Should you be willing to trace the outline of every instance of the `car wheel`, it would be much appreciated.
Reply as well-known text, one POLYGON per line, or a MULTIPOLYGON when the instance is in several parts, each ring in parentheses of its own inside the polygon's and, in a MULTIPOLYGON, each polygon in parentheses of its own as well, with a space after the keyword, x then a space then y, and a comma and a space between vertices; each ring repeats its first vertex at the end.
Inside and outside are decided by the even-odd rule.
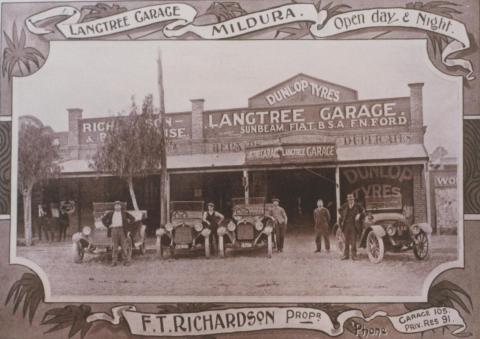
POLYGON ((124 247, 123 251, 125 256, 124 260, 128 260, 131 259, 132 255, 133 244, 131 238, 127 236, 125 239, 124 243, 124 247))
POLYGON ((376 264, 381 262, 384 256, 384 252, 385 252, 383 239, 374 232, 370 230, 370 232, 367 236, 367 252, 369 259, 371 262, 376 264))
POLYGON ((415 257, 419 260, 424 260, 428 257, 429 251, 429 241, 427 235, 423 232, 421 232, 415 236, 415 242, 413 246, 413 249, 415 257))
POLYGON ((80 242, 75 242, 77 243, 73 243, 73 257, 74 263, 82 263, 84 256, 84 249, 80 242))
POLYGON ((336 243, 336 247, 339 253, 343 254, 345 249, 345 237, 340 227, 338 227, 335 233, 336 243))

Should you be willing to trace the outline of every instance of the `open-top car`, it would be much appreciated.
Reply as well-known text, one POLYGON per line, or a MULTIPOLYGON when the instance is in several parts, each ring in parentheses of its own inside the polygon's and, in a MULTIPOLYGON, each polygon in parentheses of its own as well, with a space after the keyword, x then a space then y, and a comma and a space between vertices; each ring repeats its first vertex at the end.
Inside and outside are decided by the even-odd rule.
MULTIPOLYGON (((380 208, 376 205, 369 204, 367 199, 367 209, 366 218, 360 224, 361 234, 359 238, 359 248, 366 248, 369 259, 372 263, 380 263, 383 259, 384 255, 386 251, 397 252, 412 250, 415 256, 418 260, 424 260, 428 257, 429 251, 429 239, 432 231, 430 226, 426 223, 417 223, 409 225, 408 221, 402 213, 401 209, 384 206, 380 208)), ((337 243, 337 247, 342 253, 345 245, 345 239, 342 230, 337 226, 335 232, 337 243)))
POLYGON ((244 198, 232 198, 233 207, 232 219, 226 226, 221 226, 217 229, 219 256, 224 258, 226 247, 238 249, 243 248, 256 248, 267 247, 267 257, 271 257, 273 248, 275 245, 275 230, 276 226, 273 218, 267 215, 267 211, 270 206, 266 205, 264 197, 250 197, 247 202, 244 198))
MULTIPOLYGON (((88 226, 84 226, 81 232, 74 233, 72 237, 73 245, 73 258, 75 263, 82 263, 85 252, 95 254, 108 252, 112 250, 112 242, 109 229, 102 222, 102 217, 107 213, 114 210, 115 202, 100 202, 98 203, 93 203, 93 210, 94 224, 92 227, 88 226)), ((131 256, 134 249, 139 251, 141 254, 145 254, 146 250, 145 245, 145 234, 146 226, 143 221, 147 218, 147 211, 143 210, 132 210, 127 212, 133 217, 135 221, 129 224, 124 227, 125 233, 125 255, 131 256)), ((125 209, 127 203, 123 202, 122 209, 125 209)))
POLYGON ((160 227, 156 232, 157 240, 156 244, 158 254, 163 258, 163 249, 168 248, 173 258, 177 252, 203 250, 206 257, 210 257, 210 238, 211 230, 202 223, 204 202, 202 201, 172 201, 170 204, 170 221, 164 227, 160 227))

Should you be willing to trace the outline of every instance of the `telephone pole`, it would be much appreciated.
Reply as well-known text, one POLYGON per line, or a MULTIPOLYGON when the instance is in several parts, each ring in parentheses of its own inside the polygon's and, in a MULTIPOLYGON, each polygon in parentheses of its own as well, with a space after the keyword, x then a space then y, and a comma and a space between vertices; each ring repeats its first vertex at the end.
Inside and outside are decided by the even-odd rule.
POLYGON ((160 128, 162 147, 161 161, 160 184, 160 224, 165 225, 168 221, 168 203, 167 180, 167 150, 167 146, 165 134, 165 124, 166 126, 165 117, 164 88, 163 83, 163 73, 161 55, 161 51, 159 48, 158 53, 157 65, 158 67, 158 77, 159 99, 159 113, 161 124, 160 128))

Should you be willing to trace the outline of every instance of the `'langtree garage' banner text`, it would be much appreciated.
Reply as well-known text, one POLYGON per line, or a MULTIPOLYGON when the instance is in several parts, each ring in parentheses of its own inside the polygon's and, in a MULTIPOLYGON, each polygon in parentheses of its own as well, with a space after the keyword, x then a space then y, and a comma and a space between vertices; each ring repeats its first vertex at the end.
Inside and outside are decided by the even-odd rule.
POLYGON ((230 110, 204 112, 204 137, 209 138, 214 138, 222 136, 252 135, 297 132, 304 132, 320 130, 372 129, 399 127, 408 127, 410 123, 410 102, 408 97, 388 99, 359 101, 355 102, 309 106, 302 106, 267 109, 230 110))

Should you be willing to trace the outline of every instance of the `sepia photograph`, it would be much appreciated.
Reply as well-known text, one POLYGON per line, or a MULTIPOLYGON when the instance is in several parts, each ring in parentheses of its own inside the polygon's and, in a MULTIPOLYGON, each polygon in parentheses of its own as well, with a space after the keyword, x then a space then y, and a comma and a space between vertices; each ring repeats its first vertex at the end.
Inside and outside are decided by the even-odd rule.
POLYGON ((429 62, 425 40, 299 41, 169 41, 51 42, 47 63, 32 76, 14 79, 12 94, 13 151, 12 166, 17 176, 12 201, 11 261, 27 265, 40 276, 49 300, 95 301, 100 295, 104 300, 265 301, 421 301, 435 277, 446 269, 463 266, 461 166, 462 78, 440 72, 429 62))

